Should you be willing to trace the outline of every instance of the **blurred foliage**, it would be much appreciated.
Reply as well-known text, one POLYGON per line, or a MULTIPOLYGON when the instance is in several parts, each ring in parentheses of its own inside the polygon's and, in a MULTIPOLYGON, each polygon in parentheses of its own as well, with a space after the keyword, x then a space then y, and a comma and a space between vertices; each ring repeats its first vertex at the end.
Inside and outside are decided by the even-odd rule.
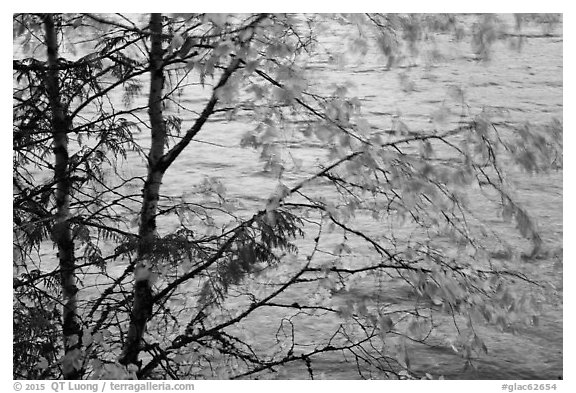
MULTIPOLYGON (((462 112, 454 128, 446 128, 446 119, 466 107, 465 93, 457 88, 433 117, 441 129, 433 131, 416 130, 399 114, 393 117, 391 130, 371 125, 362 112, 362 98, 351 96, 346 81, 330 87, 310 78, 306 64, 314 56, 338 68, 378 51, 383 70, 409 66, 422 57, 439 63, 445 55, 430 43, 442 39, 469 42, 476 61, 495 61, 490 50, 500 40, 519 43, 524 30, 535 24, 551 35, 562 21, 558 15, 517 15, 513 27, 499 15, 365 14, 338 15, 232 14, 171 14, 162 16, 162 49, 164 153, 155 164, 148 155, 148 94, 150 29, 147 15, 56 14, 61 55, 57 65, 60 97, 67 120, 69 147, 70 222, 75 250, 75 276, 79 284, 77 311, 82 325, 81 348, 63 353, 60 275, 53 240, 57 232, 51 113, 46 92, 46 52, 41 15, 14 14, 13 112, 14 379, 60 378, 65 367, 81 370, 83 378, 118 379, 149 378, 263 378, 283 368, 301 367, 309 378, 317 378, 316 361, 333 356, 356 367, 361 378, 437 378, 414 368, 410 345, 443 345, 473 368, 475 359, 490 351, 478 327, 488 324, 507 332, 537 323, 547 285, 517 268, 522 258, 538 258, 548 252, 530 213, 516 199, 506 171, 516 167, 534 175, 562 169, 562 122, 556 119, 514 128, 501 126, 487 110, 462 112), (180 195, 167 195, 161 190, 154 215, 155 234, 147 244, 147 260, 141 262, 142 193, 151 186, 145 174, 168 171, 208 121, 238 122, 247 130, 239 145, 258 151, 263 175, 276 180, 277 188, 269 195, 261 195, 261 209, 247 214, 242 201, 227 195, 227 186, 210 174, 180 195), (135 303, 132 275, 153 287, 152 303, 141 348, 140 364, 118 364, 135 303), (514 248, 473 209, 478 203, 487 203, 526 240, 528 251, 514 248), (325 161, 310 169, 291 153, 290 146, 308 143, 326 150, 325 161), (349 33, 340 45, 323 44, 336 23, 349 33), (303 334, 314 326, 322 330, 310 340, 303 334), (524 292, 510 289, 517 281, 530 288, 524 292), (390 300, 403 296, 411 301, 402 306, 390 300)), ((402 89, 412 91, 411 81, 404 76, 402 89)))

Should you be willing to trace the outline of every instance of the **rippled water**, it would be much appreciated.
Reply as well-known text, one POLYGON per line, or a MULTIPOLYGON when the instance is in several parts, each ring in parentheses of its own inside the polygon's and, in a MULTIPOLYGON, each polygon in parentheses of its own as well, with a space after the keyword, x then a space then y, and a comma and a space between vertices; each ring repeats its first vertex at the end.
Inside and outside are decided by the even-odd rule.
MULTIPOLYGON (((414 131, 429 130, 439 125, 431 121, 442 104, 456 106, 450 94, 453 87, 461 88, 472 115, 486 109, 495 113, 495 121, 501 122, 501 127, 515 126, 528 122, 541 125, 556 117, 562 119, 562 29, 553 36, 539 35, 526 39, 521 51, 510 50, 505 42, 494 44, 491 62, 478 62, 471 54, 469 42, 453 43, 446 37, 439 37, 438 44, 444 54, 443 61, 427 64, 426 59, 415 59, 412 65, 387 70, 383 59, 370 51, 365 57, 342 68, 324 61, 310 62, 308 70, 327 89, 332 89, 331 83, 340 83, 349 78, 353 83, 349 92, 361 99, 363 112, 374 129, 390 129, 394 118, 398 116, 414 131)), ((442 347, 431 349, 414 347, 412 357, 415 368, 448 378, 517 379, 555 379, 562 376, 562 304, 560 300, 550 304, 543 314, 540 325, 514 334, 500 331, 496 328, 484 327, 482 333, 489 350, 489 354, 477 360, 477 370, 463 371, 463 361, 448 348, 442 347)), ((260 208, 276 186, 276 179, 262 174, 257 152, 237 147, 243 134, 253 126, 218 121, 210 123, 198 138, 216 145, 198 143, 192 146, 177 166, 169 171, 164 185, 169 194, 181 193, 186 183, 199 181, 207 172, 221 179, 231 195, 245 201, 248 213, 260 208)), ((547 247, 555 257, 533 261, 526 269, 537 277, 544 276, 557 284, 559 300, 562 294, 562 273, 552 266, 562 254, 562 171, 535 178, 518 172, 514 177, 519 198, 537 220, 547 247)), ((337 357, 326 357, 314 364, 323 378, 353 379, 359 377, 351 363, 341 363, 337 357)), ((291 144, 290 153, 305 161, 312 173, 316 160, 325 158, 320 145, 311 142, 291 144)), ((250 322, 247 327, 265 335, 267 322, 276 319, 268 311, 250 322)), ((306 368, 294 365, 276 374, 276 378, 307 378, 306 368)), ((391 293, 390 300, 399 304, 413 300, 408 293, 391 293)), ((302 336, 320 336, 324 326, 319 323, 308 327, 302 336)), ((493 211, 482 211, 480 206, 479 214, 494 218, 492 225, 503 225, 493 211)), ((456 110, 452 117, 447 119, 445 127, 449 128, 461 113, 456 110)), ((288 172, 284 178, 285 183, 295 182, 297 174, 288 172)), ((325 45, 336 45, 339 39, 335 38, 325 45)))
MULTIPOLYGON (((315 58, 306 67, 317 84, 314 88, 332 89, 331 84, 351 80, 350 94, 360 98, 363 113, 374 129, 391 129, 394 119, 400 118, 414 131, 429 130, 439 126, 432 120, 443 106, 452 108, 455 112, 445 120, 447 130, 458 119, 461 109, 450 95, 454 88, 461 88, 472 115, 488 108, 496 113, 495 118, 503 127, 520 125, 527 121, 541 125, 556 117, 562 119, 562 50, 563 40, 560 26, 554 35, 535 34, 525 41, 521 51, 511 50, 503 43, 494 44, 491 62, 479 62, 472 56, 469 42, 449 42, 449 37, 439 36, 436 44, 443 54, 442 61, 430 62, 423 56, 413 59, 402 66, 388 70, 385 61, 373 51, 343 67, 315 58)), ((518 197, 534 216, 541 230, 550 258, 532 261, 522 268, 537 276, 544 276, 556 284, 559 300, 550 304, 543 314, 540 325, 514 334, 500 331, 496 328, 484 327, 482 333, 489 350, 488 355, 477 360, 478 370, 462 371, 463 361, 448 348, 440 347, 432 349, 414 347, 412 356, 414 368, 450 378, 537 379, 555 379, 562 375, 562 272, 552 266, 562 256, 562 171, 545 176, 534 177, 519 173, 514 176, 518 197)), ((277 185, 277 179, 263 172, 258 152, 238 147, 242 135, 256 125, 217 119, 208 122, 198 137, 165 175, 162 193, 176 196, 188 192, 207 175, 218 178, 226 185, 229 196, 239 198, 245 206, 243 214, 250 215, 262 207, 277 185)), ((325 357, 315 363, 322 378, 354 379, 359 377, 351 363, 341 363, 337 357, 325 357)), ((317 162, 326 158, 321 144, 310 142, 290 144, 290 153, 303 160, 306 172, 313 173, 317 162)), ((280 316, 267 313, 251 319, 247 328, 264 334, 268 322, 280 316)), ((305 367, 295 365, 277 373, 277 378, 307 378, 305 367)), ((191 91, 184 96, 182 105, 195 107, 202 104, 201 96, 206 93, 191 91)), ((392 291, 387 295, 389 301, 400 304, 413 301, 409 293, 392 291)), ((124 170, 133 175, 144 174, 144 167, 135 160, 126 164, 124 170)), ((345 33, 334 25, 335 33, 323 45, 334 48, 345 33)), ((313 337, 324 329, 319 320, 318 325, 308 325, 301 335, 313 337)), ((284 183, 292 186, 303 175, 289 170, 284 175, 284 183)), ((488 207, 479 206, 479 213, 494 218, 492 225, 501 225, 494 212, 481 210, 488 207)), ((142 135, 142 141, 146 146, 148 135, 142 135)))

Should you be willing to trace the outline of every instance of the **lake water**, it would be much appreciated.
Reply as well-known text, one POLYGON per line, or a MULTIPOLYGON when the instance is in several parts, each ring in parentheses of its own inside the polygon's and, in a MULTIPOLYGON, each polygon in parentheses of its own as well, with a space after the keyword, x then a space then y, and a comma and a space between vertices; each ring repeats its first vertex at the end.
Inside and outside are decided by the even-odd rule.
MULTIPOLYGON (((429 130, 438 125, 431 120, 443 104, 454 105, 450 91, 455 86, 463 91, 471 113, 477 114, 484 109, 496 112, 495 120, 512 127, 529 122, 538 125, 545 124, 555 117, 562 120, 562 55, 563 40, 560 26, 555 35, 544 35, 536 29, 533 36, 525 40, 521 51, 511 50, 506 42, 493 45, 492 61, 478 62, 471 53, 469 42, 453 43, 446 37, 439 37, 437 43, 444 56, 442 61, 429 64, 423 56, 404 66, 387 70, 383 59, 371 50, 365 57, 342 67, 323 61, 311 62, 308 69, 320 87, 332 88, 332 83, 341 83, 347 79, 353 82, 349 92, 361 100, 363 113, 374 128, 390 129, 397 115, 413 130, 429 130)), ((411 349, 414 368, 447 378, 516 379, 555 379, 562 376, 562 272, 555 265, 562 256, 562 170, 544 176, 530 176, 517 172, 513 179, 517 186, 517 197, 535 217, 550 255, 519 268, 556 284, 557 296, 545 308, 539 326, 513 333, 499 331, 496 327, 483 327, 481 332, 488 347, 488 354, 476 360, 477 370, 463 370, 463 360, 447 348, 428 349, 416 346, 411 349)), ((248 213, 261 208, 277 184, 276 178, 262 173, 257 151, 237 148, 241 138, 252 126, 219 121, 208 124, 198 139, 212 144, 195 143, 176 167, 168 171, 165 183, 166 193, 176 195, 182 192, 183 182, 196 182, 208 172, 226 185, 229 195, 244 201, 248 213)), ((315 362, 316 375, 325 378, 350 379, 359 378, 353 363, 345 363, 332 355, 315 362)), ((305 162, 306 172, 313 172, 316 161, 325 162, 325 154, 320 143, 290 143, 290 153, 305 162)), ((282 314, 263 313, 246 323, 246 328, 257 332, 258 337, 264 337, 278 327, 274 322, 282 314)), ((270 376, 274 378, 307 378, 306 367, 295 365, 270 376)), ((504 233, 510 229, 503 226, 494 211, 483 211, 480 205, 480 215, 495 218, 489 222, 504 233)), ((398 304, 410 304, 413 300, 408 293, 390 293, 390 300, 398 304)), ((327 328, 319 320, 318 325, 308 326, 304 335, 314 337, 327 328)), ((336 33, 325 44, 332 48, 344 35, 334 26, 336 33)), ((283 182, 294 185, 300 175, 286 171, 283 182)), ((447 128, 457 119, 457 113, 445 123, 447 128)), ((527 246, 519 241, 518 248, 527 246)))
MULTIPOLYGON (((424 54, 390 70, 386 68, 385 60, 371 50, 361 59, 351 59, 345 67, 330 63, 323 58, 313 59, 307 68, 316 84, 314 88, 332 88, 331 84, 351 80, 350 94, 360 98, 363 113, 374 129, 391 129, 395 119, 401 118, 413 131, 433 129, 439 125, 432 120, 444 105, 457 107, 450 93, 456 88, 463 90, 471 114, 478 114, 483 108, 496 111, 495 120, 510 126, 518 126, 528 121, 537 125, 545 124, 555 117, 562 120, 562 57, 563 39, 561 26, 551 35, 544 35, 538 28, 524 43, 521 51, 508 49, 506 42, 493 45, 492 62, 482 62, 474 58, 468 42, 454 43, 446 36, 438 36, 436 44, 443 56, 441 61, 429 62, 424 54)), ((517 172, 512 179, 517 184, 517 197, 534 216, 542 233, 548 257, 532 261, 519 268, 537 277, 545 277, 556 285, 556 299, 551 299, 544 311, 539 326, 522 330, 514 334, 501 331, 495 327, 482 327, 482 335, 488 347, 488 354, 476 360, 477 370, 462 371, 464 361, 447 348, 410 347, 414 369, 450 378, 517 379, 555 379, 562 376, 562 270, 554 267, 562 257, 562 170, 543 176, 530 176, 517 172)), ((241 122, 230 122, 218 118, 209 122, 164 178, 163 194, 176 196, 189 192, 207 175, 217 178, 226 186, 228 195, 241 201, 244 207, 240 213, 247 216, 264 207, 267 199, 277 186, 278 180, 263 171, 258 152, 238 147, 242 136, 255 126, 241 122)), ((304 173, 313 173, 319 162, 326 162, 326 155, 320 143, 309 141, 305 143, 288 143, 290 154, 303 161, 304 173)), ((323 378, 356 379, 358 375, 352 363, 345 363, 333 356, 326 356, 314 362, 316 375, 323 378)), ((245 327, 259 335, 270 334, 280 314, 257 314, 246 322, 245 327)), ((268 377, 275 378, 308 378, 305 366, 293 365, 268 377)), ((399 304, 413 304, 410 293, 399 291, 387 294, 389 301, 399 304)), ((341 27, 333 26, 334 32, 323 44, 333 49, 345 35, 341 27)), ((288 168, 282 180, 289 186, 295 184, 303 175, 288 168)), ((308 325, 301 334, 313 337, 325 329, 320 320, 317 325, 308 325)), ((133 175, 145 173, 138 160, 125 165, 124 171, 133 175)), ((183 105, 199 105, 198 91, 192 91, 183 97, 183 105)), ((480 214, 495 218, 491 223, 505 234, 508 228, 501 224, 494 212, 480 210, 480 214)), ((447 129, 453 128, 460 112, 456 112, 444 122, 447 129)), ((352 244, 352 249, 361 254, 363 246, 352 244)), ((147 141, 147 135, 142 135, 142 141, 147 141)), ((527 247, 521 241, 517 247, 527 247)), ((369 295, 374 288, 367 288, 369 295)))

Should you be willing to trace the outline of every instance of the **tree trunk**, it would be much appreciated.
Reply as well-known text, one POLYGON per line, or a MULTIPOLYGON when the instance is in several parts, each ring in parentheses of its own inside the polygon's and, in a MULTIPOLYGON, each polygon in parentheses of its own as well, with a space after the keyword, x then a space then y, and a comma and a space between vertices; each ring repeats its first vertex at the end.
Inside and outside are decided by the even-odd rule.
POLYGON ((70 216, 70 199, 71 185, 68 170, 69 161, 67 133, 70 127, 61 99, 59 88, 58 53, 58 46, 56 25, 52 14, 45 14, 44 21, 46 39, 48 70, 46 74, 46 86, 51 114, 53 145, 53 151, 55 159, 54 173, 56 188, 55 200, 56 204, 56 214, 52 234, 58 249, 58 254, 61 276, 63 311, 63 320, 62 324, 65 354, 63 365, 63 375, 65 379, 77 379, 81 377, 80 352, 82 341, 82 332, 77 313, 77 295, 78 289, 76 284, 74 246, 69 220, 70 216))
POLYGON ((150 86, 148 110, 151 128, 151 146, 148 158, 148 173, 143 192, 143 201, 140 214, 138 260, 135 270, 134 297, 128 334, 120 360, 122 364, 133 364, 140 365, 138 359, 142 339, 147 323, 151 316, 153 303, 150 275, 151 264, 147 262, 149 255, 153 252, 156 233, 156 217, 160 188, 165 169, 157 165, 164 154, 164 147, 166 143, 166 129, 162 109, 162 93, 164 80, 162 40, 162 14, 152 14, 150 22, 151 38, 150 61, 150 86))

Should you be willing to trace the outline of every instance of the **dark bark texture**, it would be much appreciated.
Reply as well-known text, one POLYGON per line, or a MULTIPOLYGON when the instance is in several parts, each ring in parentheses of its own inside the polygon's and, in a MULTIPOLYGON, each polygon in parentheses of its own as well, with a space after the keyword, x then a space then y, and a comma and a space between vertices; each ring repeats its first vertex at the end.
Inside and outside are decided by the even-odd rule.
MULTIPOLYGON (((72 238, 70 222, 70 204, 71 182, 68 172, 69 166, 68 139, 67 135, 70 126, 62 100, 59 84, 57 27, 53 15, 47 13, 43 19, 45 27, 48 69, 46 75, 46 88, 51 114, 54 160, 54 175, 56 187, 55 201, 56 205, 56 214, 52 231, 53 238, 58 248, 58 255, 61 274, 63 313, 63 320, 62 325, 65 352, 68 356, 72 350, 81 349, 82 337, 82 330, 77 313, 77 296, 78 288, 76 284, 74 245, 72 238)), ((81 370, 75 367, 71 357, 65 357, 63 368, 64 379, 77 379, 81 377, 81 370)))
POLYGON ((166 128, 162 110, 162 93, 164 81, 162 38, 162 14, 152 14, 150 21, 151 38, 150 61, 150 88, 148 110, 151 129, 151 146, 148 158, 148 173, 143 192, 143 200, 140 215, 138 258, 138 263, 135 269, 135 280, 129 330, 120 360, 122 364, 133 364, 140 365, 138 358, 141 347, 142 338, 145 331, 146 325, 151 316, 153 300, 150 276, 146 271, 151 268, 147 261, 154 248, 156 233, 156 218, 160 188, 164 171, 158 164, 164 153, 164 148, 166 141, 166 128))

